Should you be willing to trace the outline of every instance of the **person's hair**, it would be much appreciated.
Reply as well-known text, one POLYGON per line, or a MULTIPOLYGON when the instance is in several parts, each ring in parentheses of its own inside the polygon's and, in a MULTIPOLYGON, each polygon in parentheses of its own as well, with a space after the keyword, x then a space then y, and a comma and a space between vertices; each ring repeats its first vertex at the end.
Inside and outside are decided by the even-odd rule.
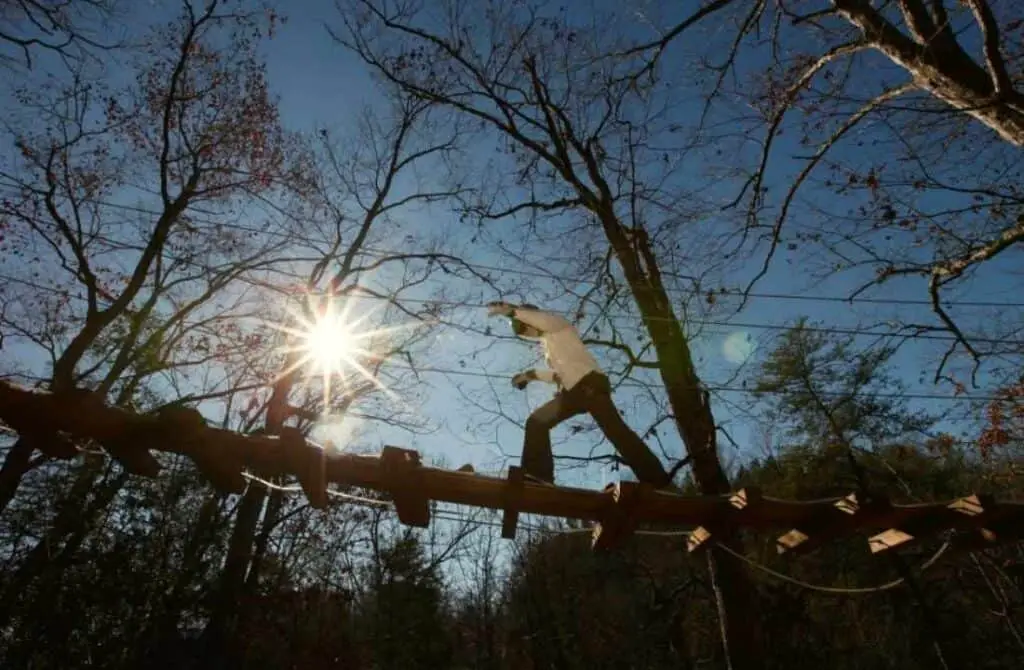
MULTIPOLYGON (((511 319, 511 325, 514 333, 518 336, 523 336, 526 331, 531 328, 536 329, 521 321, 513 316, 511 319)), ((529 303, 525 303, 518 306, 517 308, 536 310, 540 310, 538 306, 529 303)))

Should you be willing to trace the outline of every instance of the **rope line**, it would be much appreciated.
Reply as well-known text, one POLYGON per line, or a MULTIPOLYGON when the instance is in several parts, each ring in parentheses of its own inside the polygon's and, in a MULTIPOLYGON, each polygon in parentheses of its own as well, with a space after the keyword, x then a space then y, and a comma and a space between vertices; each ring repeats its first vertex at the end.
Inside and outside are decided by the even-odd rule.
MULTIPOLYGON (((781 572, 738 552, 726 545, 720 542, 715 545, 731 556, 756 570, 779 580, 807 590, 835 595, 863 595, 887 591, 903 585, 906 581, 905 576, 873 586, 865 587, 834 587, 811 583, 781 572)), ((485 519, 475 519, 451 510, 442 510, 434 517, 446 521, 464 523, 473 523, 490 527, 502 527, 499 523, 485 519)), ((530 533, 541 533, 550 535, 589 534, 593 532, 591 528, 565 529, 554 529, 542 526, 522 525, 518 527, 530 533)), ((328 490, 328 495, 357 503, 389 508, 395 507, 390 501, 376 500, 359 496, 328 490)), ((922 573, 935 565, 951 546, 951 542, 947 540, 918 568, 918 573, 922 573)), ((243 472, 245 478, 271 488, 287 492, 302 493, 301 486, 281 486, 243 472)), ((690 531, 659 531, 638 529, 633 534, 644 536, 679 537, 690 535, 690 531)))
MULTIPOLYGON (((737 552, 724 544, 718 542, 716 546, 735 558, 745 563, 751 567, 775 578, 809 590, 825 593, 843 595, 857 595, 881 592, 892 589, 904 584, 907 579, 903 577, 871 587, 831 587, 812 584, 773 569, 737 552)), ((952 544, 947 540, 930 558, 921 565, 918 572, 923 572, 936 563, 952 544)))

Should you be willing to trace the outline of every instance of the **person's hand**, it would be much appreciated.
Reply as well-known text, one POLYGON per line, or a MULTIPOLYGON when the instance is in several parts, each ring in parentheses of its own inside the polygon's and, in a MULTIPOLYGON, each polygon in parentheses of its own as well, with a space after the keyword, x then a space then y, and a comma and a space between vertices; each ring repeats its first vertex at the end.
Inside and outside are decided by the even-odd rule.
POLYGON ((509 303, 502 301, 493 301, 488 304, 488 316, 505 316, 510 317, 514 315, 515 306, 509 303))
POLYGON ((533 379, 533 375, 532 371, 517 373, 512 379, 512 383, 514 387, 520 390, 525 389, 529 382, 533 379))

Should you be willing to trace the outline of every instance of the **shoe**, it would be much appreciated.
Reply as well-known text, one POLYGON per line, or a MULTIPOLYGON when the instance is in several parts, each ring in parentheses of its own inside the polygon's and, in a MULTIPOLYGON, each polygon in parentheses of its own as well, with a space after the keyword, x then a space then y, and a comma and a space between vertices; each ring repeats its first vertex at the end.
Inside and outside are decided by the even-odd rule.
POLYGON ((466 464, 457 469, 457 472, 467 473, 470 474, 475 474, 475 470, 472 464, 466 464))

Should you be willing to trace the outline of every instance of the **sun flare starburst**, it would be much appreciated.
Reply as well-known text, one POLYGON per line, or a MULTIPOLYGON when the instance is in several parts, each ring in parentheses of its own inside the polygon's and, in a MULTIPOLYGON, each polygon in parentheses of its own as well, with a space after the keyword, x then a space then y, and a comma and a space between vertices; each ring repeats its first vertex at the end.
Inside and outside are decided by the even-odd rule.
POLYGON ((349 299, 339 300, 332 297, 318 297, 309 295, 308 308, 303 314, 290 309, 292 326, 278 325, 273 326, 288 336, 288 342, 280 348, 289 355, 289 363, 281 373, 282 377, 300 369, 307 378, 320 376, 323 382, 325 413, 329 411, 333 382, 337 380, 345 392, 351 391, 351 379, 353 375, 381 390, 394 400, 398 400, 397 395, 378 378, 379 366, 385 358, 384 347, 387 334, 410 327, 401 325, 395 327, 365 328, 374 310, 367 310, 355 319, 352 314, 355 301, 349 299))

